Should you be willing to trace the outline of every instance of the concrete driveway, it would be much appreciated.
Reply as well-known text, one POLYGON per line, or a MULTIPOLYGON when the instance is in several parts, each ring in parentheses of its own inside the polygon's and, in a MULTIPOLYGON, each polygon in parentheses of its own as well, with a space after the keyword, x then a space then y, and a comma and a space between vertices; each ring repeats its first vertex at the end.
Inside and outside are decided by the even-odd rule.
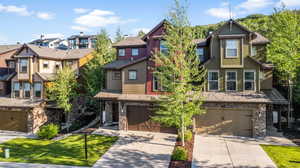
POLYGON ((221 136, 201 135, 197 135, 195 141, 194 149, 193 154, 193 167, 212 168, 276 168, 276 166, 273 162, 259 145, 260 144, 269 144, 268 141, 254 139, 252 138, 248 138, 229 136, 221 136))
POLYGON ((12 139, 19 138, 32 138, 35 136, 26 133, 18 132, 10 131, 6 131, 0 130, 0 143, 3 143, 12 139))
POLYGON ((111 132, 99 129, 94 134, 115 135, 119 136, 119 140, 109 149, 93 167, 110 168, 164 168, 168 167, 170 160, 171 155, 175 145, 176 135, 172 134, 159 133, 130 131, 126 132, 122 131, 111 131, 111 132))

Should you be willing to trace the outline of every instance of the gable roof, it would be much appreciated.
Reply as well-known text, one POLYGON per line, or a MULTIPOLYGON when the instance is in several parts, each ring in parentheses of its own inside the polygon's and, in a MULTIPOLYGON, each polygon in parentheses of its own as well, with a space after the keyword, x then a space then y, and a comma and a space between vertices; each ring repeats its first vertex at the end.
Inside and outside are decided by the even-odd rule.
POLYGON ((15 50, 23 46, 21 44, 17 44, 15 45, 0 45, 0 53, 2 53, 10 51, 15 50))
POLYGON ((133 65, 137 63, 139 63, 149 58, 147 57, 143 57, 135 60, 117 60, 107 64, 103 66, 104 69, 119 70, 131 65, 133 65))
POLYGON ((265 37, 257 32, 254 32, 255 36, 255 37, 252 41, 251 40, 252 44, 264 44, 269 43, 269 40, 265 37))
POLYGON ((68 50, 54 49, 46 47, 44 47, 28 44, 24 44, 22 48, 20 48, 16 55, 20 53, 21 52, 23 48, 27 47, 31 49, 37 56, 42 58, 59 60, 74 59, 79 59, 89 54, 94 50, 92 49, 72 49, 68 50))
POLYGON ((146 40, 148 36, 154 32, 166 23, 170 23, 165 19, 163 20, 151 30, 140 39, 145 40, 146 40))
POLYGON ((113 47, 118 47, 133 46, 142 46, 146 45, 146 42, 144 41, 139 37, 128 37, 123 40, 121 40, 121 41, 114 44, 113 43, 113 47))

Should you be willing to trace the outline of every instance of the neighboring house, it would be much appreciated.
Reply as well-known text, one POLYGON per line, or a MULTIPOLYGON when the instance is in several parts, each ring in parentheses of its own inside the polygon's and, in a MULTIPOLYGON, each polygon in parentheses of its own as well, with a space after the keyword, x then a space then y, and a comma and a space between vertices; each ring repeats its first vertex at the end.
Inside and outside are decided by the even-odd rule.
MULTIPOLYGON (((56 72, 65 66, 69 66, 80 75, 80 68, 84 66, 87 62, 93 58, 91 53, 93 49, 85 49, 63 50, 55 49, 28 44, 24 44, 17 50, 9 60, 10 61, 15 63, 15 73, 9 76, 9 88, 11 93, 10 98, 6 97, 0 97, 0 130, 20 131, 27 132, 36 132, 40 126, 48 122, 60 123, 63 119, 63 113, 58 109, 51 106, 49 107, 44 100, 46 97, 46 86, 55 79, 56 72)), ((0 76, 2 73, 1 68, 0 70, 0 76)))
POLYGON ((15 72, 15 66, 14 62, 10 61, 12 57, 22 45, 16 44, 18 45, 0 45, 0 96, 5 96, 9 94, 10 92, 10 81, 9 81, 11 77, 15 72))
POLYGON ((80 32, 80 34, 78 35, 72 35, 72 36, 68 38, 68 44, 69 48, 74 49, 78 49, 91 48, 95 48, 96 42, 96 35, 86 35, 82 33, 84 32, 80 32))
MULTIPOLYGON (((203 107, 207 110, 206 114, 194 117, 194 129, 199 133, 236 135, 256 137, 259 136, 266 136, 268 130, 273 128, 273 111, 278 111, 280 120, 280 112, 287 103, 286 99, 275 89, 272 86, 272 74, 273 66, 267 63, 265 49, 268 39, 257 33, 249 30, 233 20, 230 20, 217 30, 213 32, 205 39, 194 39, 197 44, 197 54, 204 67, 207 69, 207 85, 203 93, 205 100, 203 107)), ((152 70, 154 65, 150 58, 153 52, 163 52, 167 49, 164 43, 163 34, 165 21, 163 21, 142 38, 133 37, 129 37, 124 40, 114 44, 118 55, 117 60, 104 66, 106 70, 106 89, 96 95, 103 103, 104 107, 103 112, 103 120, 107 123, 117 123, 120 130, 135 130, 168 132, 169 130, 151 121, 150 116, 154 114, 151 108, 163 90, 162 85, 152 74, 152 70)))
POLYGON ((42 34, 41 37, 42 38, 33 41, 29 43, 27 44, 29 44, 45 47, 56 49, 60 49, 64 50, 68 49, 68 44, 67 40, 62 39, 58 38, 44 38, 42 34))

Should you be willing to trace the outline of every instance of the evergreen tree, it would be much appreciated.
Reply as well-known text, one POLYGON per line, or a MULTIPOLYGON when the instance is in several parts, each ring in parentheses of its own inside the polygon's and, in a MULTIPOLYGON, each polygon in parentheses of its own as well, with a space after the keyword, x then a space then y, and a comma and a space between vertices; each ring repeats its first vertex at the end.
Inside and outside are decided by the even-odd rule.
POLYGON ((144 36, 145 35, 147 34, 142 30, 141 29, 138 33, 138 37, 140 37, 140 38, 144 36))
MULTIPOLYGON (((204 87, 204 80, 206 73, 203 67, 200 66, 200 62, 196 55, 196 44, 193 42, 195 38, 195 33, 191 27, 186 13, 187 11, 187 7, 180 4, 178 0, 175 0, 175 4, 169 13, 168 22, 165 23, 166 33, 163 37, 165 41, 164 44, 169 49, 166 51, 156 52, 154 55, 154 59, 156 67, 154 74, 155 76, 160 82, 167 94, 163 95, 158 101, 159 107, 156 111, 156 115, 152 119, 168 126, 174 126, 179 129, 180 135, 184 135, 186 130, 188 126, 192 125, 192 119, 194 115, 196 115, 206 112, 201 108, 202 103, 201 92, 204 87)), ((184 147, 184 136, 181 139, 184 147)))
POLYGON ((121 31, 120 27, 119 27, 116 32, 116 33, 115 37, 114 42, 118 42, 124 40, 125 39, 123 33, 121 31))

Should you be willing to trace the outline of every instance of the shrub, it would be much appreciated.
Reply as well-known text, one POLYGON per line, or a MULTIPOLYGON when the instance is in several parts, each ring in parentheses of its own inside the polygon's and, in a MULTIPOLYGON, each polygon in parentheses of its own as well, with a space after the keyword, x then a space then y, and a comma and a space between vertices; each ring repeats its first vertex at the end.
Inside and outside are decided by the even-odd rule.
POLYGON ((50 124, 42 126, 38 132, 37 131, 37 136, 41 139, 51 139, 55 137, 56 136, 57 136, 59 129, 59 127, 57 125, 53 124, 50 124))
MULTIPOLYGON (((187 130, 185 133, 184 139, 186 140, 184 141, 188 141, 192 140, 193 134, 191 130, 187 130)), ((178 135, 178 139, 181 140, 182 135, 181 137, 181 131, 178 135)))
POLYGON ((183 147, 176 147, 174 151, 173 152, 172 156, 172 160, 178 160, 183 161, 188 159, 187 152, 183 147))

